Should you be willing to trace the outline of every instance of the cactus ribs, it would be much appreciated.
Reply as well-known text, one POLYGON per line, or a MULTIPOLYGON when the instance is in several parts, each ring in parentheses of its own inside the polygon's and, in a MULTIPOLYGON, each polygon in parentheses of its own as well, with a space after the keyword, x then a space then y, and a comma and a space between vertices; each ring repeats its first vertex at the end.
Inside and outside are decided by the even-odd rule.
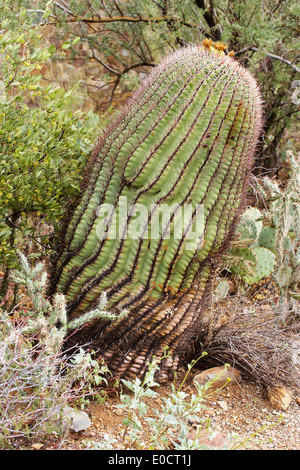
MULTIPOLYGON (((154 69, 145 82, 134 94, 102 136, 91 157, 82 186, 82 192, 60 234, 60 246, 53 262, 49 295, 59 292, 65 294, 68 304, 68 317, 72 319, 94 307, 102 292, 106 292, 109 310, 114 313, 128 310, 127 316, 113 322, 106 320, 94 322, 72 336, 66 346, 87 343, 103 357, 111 371, 122 377, 144 374, 147 361, 154 355, 161 357, 166 346, 170 357, 163 360, 158 380, 165 381, 176 369, 180 359, 197 339, 202 313, 208 299, 212 278, 223 252, 227 248, 244 205, 248 179, 262 126, 262 110, 259 90, 253 77, 232 58, 211 47, 192 46, 173 53, 154 69), (147 208, 150 214, 153 207, 192 204, 194 216, 196 205, 204 206, 204 243, 187 250, 185 234, 179 239, 174 236, 174 214, 170 219, 168 240, 161 234, 160 238, 141 237, 136 239, 110 236, 113 224, 109 220, 106 238, 99 237, 99 207, 104 204, 114 206, 119 216, 124 212, 117 206, 123 197, 130 206, 137 204, 147 208)), ((134 215, 129 212, 125 221, 127 227, 134 223, 134 215)), ((145 222, 149 228, 150 215, 145 222)))

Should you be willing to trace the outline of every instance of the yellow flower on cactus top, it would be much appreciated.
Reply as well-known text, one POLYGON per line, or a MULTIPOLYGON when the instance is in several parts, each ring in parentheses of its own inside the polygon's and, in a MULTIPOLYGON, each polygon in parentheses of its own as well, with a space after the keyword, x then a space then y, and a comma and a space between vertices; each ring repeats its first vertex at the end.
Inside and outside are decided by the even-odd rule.
MULTIPOLYGON (((210 39, 207 38, 202 41, 202 46, 203 46, 205 50, 209 50, 210 52, 217 53, 220 55, 225 55, 225 52, 224 52, 228 47, 228 45, 218 41, 214 43, 211 39, 210 39)), ((231 57, 235 54, 231 52, 228 55, 231 57)))

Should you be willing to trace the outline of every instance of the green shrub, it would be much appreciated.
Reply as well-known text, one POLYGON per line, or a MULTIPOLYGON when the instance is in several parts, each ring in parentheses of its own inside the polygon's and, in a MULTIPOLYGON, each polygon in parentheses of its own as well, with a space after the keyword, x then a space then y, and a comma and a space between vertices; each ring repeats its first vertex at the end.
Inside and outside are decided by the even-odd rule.
MULTIPOLYGON (((0 83, 0 157, 1 161, 0 178, 0 262, 6 271, 17 266, 16 246, 26 247, 29 241, 34 239, 43 252, 49 245, 49 235, 63 216, 66 206, 79 192, 78 182, 90 148, 91 139, 97 128, 99 118, 91 113, 86 115, 75 109, 77 88, 66 90, 59 87, 46 84, 41 73, 43 66, 52 56, 56 49, 54 45, 42 47, 42 27, 31 22, 25 10, 19 12, 17 24, 15 18, 7 18, 0 23, 1 78, 0 83), (47 225, 47 230, 42 228, 47 225)), ((2 288, 2 296, 7 291, 7 273, 2 288)), ((8 2, 4 1, 0 8, 0 13, 5 13, 8 2)), ((65 43, 62 47, 69 47, 70 43, 65 43)))

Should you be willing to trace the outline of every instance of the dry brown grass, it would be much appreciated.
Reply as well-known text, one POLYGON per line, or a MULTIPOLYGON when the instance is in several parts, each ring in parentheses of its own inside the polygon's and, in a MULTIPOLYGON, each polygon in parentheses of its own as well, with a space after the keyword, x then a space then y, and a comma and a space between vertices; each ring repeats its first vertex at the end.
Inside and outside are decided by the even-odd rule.
POLYGON ((262 386, 274 388, 278 383, 294 389, 299 389, 300 381, 300 366, 295 357, 295 345, 299 338, 298 334, 279 308, 273 308, 260 305, 245 308, 236 300, 235 305, 228 309, 225 318, 223 309, 217 310, 212 315, 203 330, 203 342, 200 349, 208 354, 201 361, 201 368, 210 367, 227 363, 237 368, 245 378, 262 386))

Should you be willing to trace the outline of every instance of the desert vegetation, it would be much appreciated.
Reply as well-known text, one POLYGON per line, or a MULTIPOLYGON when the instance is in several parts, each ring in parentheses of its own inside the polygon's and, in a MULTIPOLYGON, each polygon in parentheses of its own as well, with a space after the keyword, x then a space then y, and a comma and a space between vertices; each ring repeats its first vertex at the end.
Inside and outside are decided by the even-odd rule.
MULTIPOLYGON (((181 366, 190 372, 227 363, 237 368, 247 380, 265 389, 284 385, 298 393, 299 370, 294 347, 300 329, 300 166, 297 127, 299 123, 299 6, 296 1, 270 2, 185 1, 169 0, 128 2, 93 0, 55 1, 3 0, 0 7, 0 127, 1 151, 0 208, 0 446, 14 449, 14 442, 25 442, 54 434, 59 442, 67 433, 62 416, 67 405, 83 409, 92 402, 105 403, 112 393, 119 393, 124 419, 124 449, 197 449, 197 438, 190 439, 187 422, 204 407, 206 388, 200 386, 190 398, 179 385, 165 402, 165 416, 158 415, 151 423, 153 432, 146 444, 139 441, 140 420, 148 406, 142 400, 154 398, 161 383, 170 382, 181 366), (197 204, 203 205, 204 229, 199 239, 189 239, 186 234, 176 237, 173 218, 169 238, 140 236, 145 219, 133 213, 137 204, 148 209, 154 204, 179 204, 190 203, 192 228, 196 222, 197 204), (126 200, 130 237, 114 237, 123 227, 120 216, 126 212, 119 204, 126 200), (105 202, 109 215, 118 214, 115 226, 100 209, 105 202)), ((110 435, 92 448, 110 449, 115 441, 110 435)))

